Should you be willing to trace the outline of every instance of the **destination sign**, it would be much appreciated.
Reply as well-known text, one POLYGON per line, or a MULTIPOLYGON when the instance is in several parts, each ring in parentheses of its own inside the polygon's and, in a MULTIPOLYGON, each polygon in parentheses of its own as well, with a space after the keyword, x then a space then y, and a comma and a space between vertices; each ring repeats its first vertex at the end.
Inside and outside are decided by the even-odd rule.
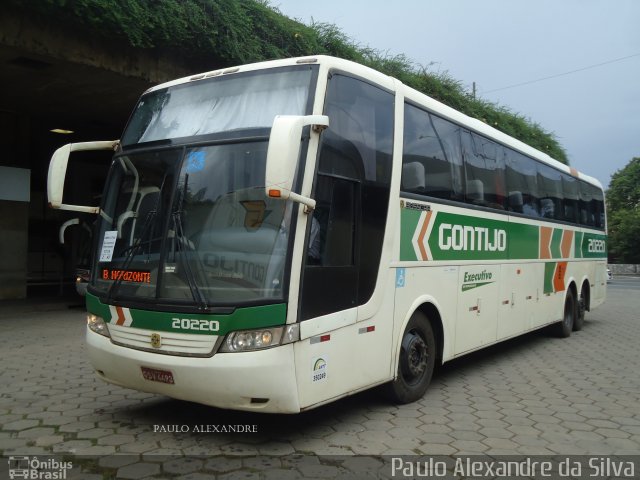
POLYGON ((141 283, 151 283, 151 271, 131 270, 115 269, 103 268, 101 274, 102 280, 111 280, 115 281, 119 280, 124 282, 141 283))

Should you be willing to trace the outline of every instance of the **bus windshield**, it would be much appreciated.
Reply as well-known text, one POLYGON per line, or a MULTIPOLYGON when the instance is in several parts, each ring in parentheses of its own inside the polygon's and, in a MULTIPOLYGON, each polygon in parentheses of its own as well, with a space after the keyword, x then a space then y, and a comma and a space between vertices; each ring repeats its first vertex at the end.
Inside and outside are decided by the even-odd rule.
POLYGON ((276 115, 304 115, 310 111, 317 66, 301 65, 217 76, 170 85, 144 94, 132 115, 122 138, 123 153, 116 157, 107 183, 100 217, 92 288, 96 294, 107 298, 154 302, 172 305, 182 304, 187 308, 280 302, 284 300, 290 214, 287 202, 267 198, 264 193, 268 130, 276 115))
POLYGON ((232 305, 249 302, 283 301, 283 287, 291 214, 286 202, 267 198, 264 194, 264 180, 267 140, 187 148, 175 148, 121 155, 115 159, 109 178, 99 222, 98 247, 95 260, 94 288, 111 298, 134 297, 139 300, 162 300, 166 303, 186 303, 199 306, 232 305))

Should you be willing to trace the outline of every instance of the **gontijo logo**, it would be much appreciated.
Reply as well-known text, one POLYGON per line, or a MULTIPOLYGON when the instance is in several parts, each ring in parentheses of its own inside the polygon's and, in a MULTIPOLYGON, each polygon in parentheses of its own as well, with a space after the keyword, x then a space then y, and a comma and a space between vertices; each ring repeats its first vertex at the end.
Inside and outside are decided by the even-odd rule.
POLYGON ((507 246, 507 235, 505 230, 496 228, 492 229, 484 227, 460 225, 454 225, 447 223, 443 223, 439 225, 438 234, 438 245, 441 250, 446 251, 452 249, 458 251, 474 251, 474 250, 495 252, 496 251, 505 251, 507 246))
POLYGON ((507 258, 510 231, 508 222, 487 218, 443 212, 425 211, 419 212, 415 210, 404 208, 402 222, 403 242, 410 241, 401 246, 401 259, 406 260, 468 260, 472 259, 501 260, 507 258))

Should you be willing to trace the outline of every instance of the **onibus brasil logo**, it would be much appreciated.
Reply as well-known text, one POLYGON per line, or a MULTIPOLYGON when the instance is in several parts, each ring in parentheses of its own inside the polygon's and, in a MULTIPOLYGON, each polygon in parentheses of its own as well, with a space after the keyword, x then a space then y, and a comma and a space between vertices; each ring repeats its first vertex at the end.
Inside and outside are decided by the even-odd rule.
POLYGON ((37 457, 21 456, 11 456, 8 458, 9 472, 9 479, 58 480, 63 480, 67 478, 67 472, 73 468, 72 462, 66 462, 57 460, 53 458, 47 458, 45 461, 37 457))

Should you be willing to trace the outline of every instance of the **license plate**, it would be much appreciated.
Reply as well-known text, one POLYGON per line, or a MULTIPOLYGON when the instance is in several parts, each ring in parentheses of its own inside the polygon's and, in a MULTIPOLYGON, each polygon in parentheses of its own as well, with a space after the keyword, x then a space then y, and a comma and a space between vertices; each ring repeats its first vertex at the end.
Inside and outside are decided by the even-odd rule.
POLYGON ((145 367, 141 367, 142 375, 146 380, 158 382, 168 384, 174 384, 174 380, 172 372, 164 370, 157 369, 145 367))

